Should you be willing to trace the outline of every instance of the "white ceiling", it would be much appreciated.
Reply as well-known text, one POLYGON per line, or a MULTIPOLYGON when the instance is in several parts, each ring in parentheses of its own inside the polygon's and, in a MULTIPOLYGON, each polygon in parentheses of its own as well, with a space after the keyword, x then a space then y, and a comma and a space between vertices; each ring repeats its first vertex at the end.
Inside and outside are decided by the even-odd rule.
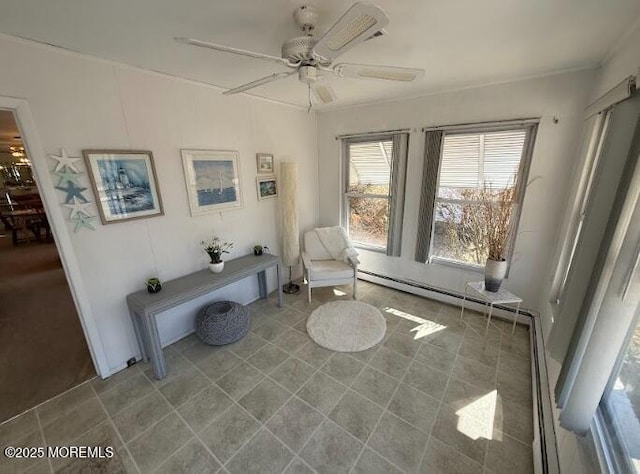
MULTIPOLYGON (((422 80, 409 84, 334 78, 330 80, 339 98, 332 107, 459 88, 597 66, 640 16, 640 0, 374 0, 389 16, 388 35, 365 42, 348 52, 337 61, 425 68, 426 74, 422 80)), ((275 64, 175 43, 173 37, 184 36, 279 56, 282 41, 301 34, 293 22, 292 11, 304 3, 316 6, 322 15, 317 30, 322 34, 354 1, 319 0, 0 0, 0 32, 18 36, 119 62, 228 88, 234 87, 283 69, 275 64)), ((250 91, 254 95, 301 106, 307 105, 307 88, 294 76, 250 91)))

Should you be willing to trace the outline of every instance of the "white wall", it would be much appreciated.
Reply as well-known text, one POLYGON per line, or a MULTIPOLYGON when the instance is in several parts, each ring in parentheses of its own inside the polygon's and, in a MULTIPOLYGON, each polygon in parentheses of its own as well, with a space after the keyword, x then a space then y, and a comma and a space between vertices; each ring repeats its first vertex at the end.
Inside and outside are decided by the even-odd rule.
POLYGON ((609 55, 600 68, 591 95, 592 101, 596 99, 628 77, 632 75, 640 75, 640 17, 636 22, 634 28, 625 35, 617 46, 609 55))
MULTIPOLYGON (((273 152, 276 161, 293 160, 299 163, 300 231, 316 226, 318 216, 317 193, 317 154, 315 117, 300 109, 242 96, 224 97, 218 89, 9 38, 0 35, 0 60, 5 66, 0 71, 0 95, 26 99, 31 109, 39 140, 45 153, 58 155, 62 147, 72 156, 81 156, 82 149, 147 149, 153 152, 165 216, 107 225, 74 233, 69 221, 66 229, 58 229, 59 236, 70 238, 100 337, 111 371, 124 367, 126 359, 139 354, 125 302, 128 293, 144 288, 144 280, 154 274, 164 281, 207 267, 208 259, 198 243, 214 233, 236 245, 229 258, 248 253, 254 243, 265 243, 275 252, 279 252, 278 200, 257 201, 255 152, 273 152), (197 217, 190 217, 180 152, 180 148, 225 149, 239 151, 244 209, 197 217)), ((194 311, 204 303, 203 299, 165 313, 161 319, 160 330, 162 341, 171 341, 192 330, 194 311)), ((253 279, 237 283, 204 299, 213 300, 229 297, 247 303, 258 296, 257 283, 253 279)), ((48 165, 48 170, 38 169, 43 186, 54 186, 51 172, 55 164, 53 160, 40 157, 40 166, 48 165)), ((96 200, 89 188, 84 194, 91 202, 96 200)), ((275 288, 275 275, 270 275, 269 288, 275 288)), ((56 191, 59 200, 55 205, 63 202, 64 194, 56 191)), ((88 186, 89 181, 85 173, 80 182, 88 186)), ((86 168, 80 163, 81 172, 86 173, 86 168)))
MULTIPOLYGON (((640 21, 638 21, 635 28, 627 34, 596 73, 593 86, 589 95, 589 102, 591 103, 627 77, 640 74, 640 21)), ((557 425, 556 429, 562 473, 577 474, 595 472, 600 472, 598 465, 591 435, 584 437, 577 436, 557 425)), ((551 297, 551 285, 555 270, 555 262, 552 261, 548 269, 547 276, 539 304, 546 321, 552 322, 553 309, 549 301, 551 297)), ((555 360, 547 353, 547 364, 549 371, 549 384, 552 395, 562 367, 562 361, 555 360)), ((574 178, 578 175, 584 159, 582 155, 577 157, 574 178)), ((554 252, 559 253, 562 242, 565 236, 559 234, 554 252)), ((549 334, 553 324, 546 324, 545 337, 549 334)), ((575 199, 575 185, 568 199, 575 199)), ((556 422, 560 412, 555 410, 556 422)), ((583 147, 583 154, 587 147, 583 147)))
POLYGON ((400 258, 389 257, 373 252, 362 252, 362 269, 413 280, 433 286, 461 292, 465 281, 482 279, 481 274, 435 264, 427 265, 414 261, 422 170, 424 138, 421 128, 427 126, 539 117, 540 121, 530 172, 530 179, 539 177, 526 191, 512 265, 506 287, 522 296, 526 307, 536 310, 554 245, 554 240, 565 205, 567 182, 570 178, 582 122, 582 116, 593 77, 590 70, 409 99, 319 113, 318 121, 319 169, 320 188, 324 190, 320 198, 320 223, 333 226, 339 222, 341 190, 340 141, 334 138, 340 134, 408 128, 413 129, 410 137, 402 254, 400 258))

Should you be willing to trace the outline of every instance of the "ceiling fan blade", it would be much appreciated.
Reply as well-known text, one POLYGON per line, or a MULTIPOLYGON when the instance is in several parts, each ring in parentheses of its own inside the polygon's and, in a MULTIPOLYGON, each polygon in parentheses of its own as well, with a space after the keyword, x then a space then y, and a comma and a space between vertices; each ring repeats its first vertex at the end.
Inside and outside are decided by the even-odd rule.
POLYGON ((396 81, 409 82, 422 78, 425 72, 423 69, 387 66, 373 65, 365 65, 342 63, 334 66, 333 70, 335 74, 341 77, 364 79, 376 79, 396 81))
POLYGON ((275 81, 280 79, 285 78, 297 73, 297 71, 287 72, 275 73, 270 75, 251 82, 223 92, 223 95, 230 95, 240 93, 253 88, 275 81))
POLYGON ((316 98, 323 103, 329 103, 333 102, 336 98, 335 92, 331 86, 326 80, 319 80, 311 84, 311 88, 316 98))
POLYGON ((332 60, 355 46, 361 42, 366 40, 382 29, 388 24, 389 19, 384 11, 380 8, 374 5, 365 4, 357 2, 323 35, 313 49, 314 54, 326 60, 332 60))
POLYGON ((181 43, 229 53, 265 60, 281 64, 290 67, 296 67, 297 63, 291 63, 289 60, 261 53, 226 46, 199 40, 181 37, 176 37, 175 40, 181 43))

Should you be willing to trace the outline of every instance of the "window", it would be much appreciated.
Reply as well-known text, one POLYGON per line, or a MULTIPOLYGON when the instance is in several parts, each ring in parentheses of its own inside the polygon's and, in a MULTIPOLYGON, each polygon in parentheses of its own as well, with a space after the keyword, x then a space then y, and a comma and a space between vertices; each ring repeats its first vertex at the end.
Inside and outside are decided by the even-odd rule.
POLYGON ((606 135, 608 128, 610 116, 610 110, 599 114, 593 118, 594 123, 587 147, 586 157, 579 182, 574 206, 569 219, 569 224, 554 276, 552 296, 551 301, 557 304, 560 303, 574 259, 575 255, 582 233, 587 210, 606 135))
POLYGON ((423 192, 421 207, 421 220, 416 259, 425 262, 447 263, 482 269, 488 256, 487 237, 482 225, 478 224, 484 220, 490 202, 493 209, 503 205, 511 210, 513 226, 508 247, 510 253, 515 238, 520 205, 523 198, 527 172, 532 150, 532 144, 536 123, 520 125, 486 126, 465 127, 461 130, 452 129, 427 132, 423 192))
POLYGON ((631 330, 626 348, 622 353, 613 376, 601 404, 601 410, 610 435, 613 442, 616 462, 620 468, 618 472, 625 472, 640 473, 640 323, 631 330))
POLYGON ((406 161, 408 138, 406 132, 372 137, 358 137, 343 139, 343 152, 345 163, 344 203, 343 224, 347 230, 351 239, 356 246, 373 250, 382 251, 389 255, 399 256, 400 252, 406 161))

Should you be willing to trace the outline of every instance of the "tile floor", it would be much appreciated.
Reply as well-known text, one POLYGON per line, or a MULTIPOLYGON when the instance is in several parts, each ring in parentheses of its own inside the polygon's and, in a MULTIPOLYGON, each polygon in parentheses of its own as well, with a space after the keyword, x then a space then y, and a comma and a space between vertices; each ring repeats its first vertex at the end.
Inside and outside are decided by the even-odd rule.
POLYGON ((192 335, 165 349, 170 376, 161 381, 154 381, 149 364, 138 364, 105 380, 92 380, 0 426, 1 446, 49 446, 72 445, 113 446, 116 454, 111 460, 9 460, 0 456, 0 472, 126 472, 331 473, 532 473, 532 406, 528 330, 519 326, 512 338, 509 325, 498 321, 484 338, 482 318, 470 312, 465 324, 459 325, 459 309, 361 281, 358 298, 380 308, 389 323, 384 341, 368 351, 348 354, 329 351, 311 341, 305 331, 306 317, 315 307, 333 298, 350 298, 350 289, 314 289, 313 304, 306 304, 306 292, 286 297, 285 309, 276 308, 273 298, 251 304, 252 330, 241 342, 220 348, 205 346, 192 335))

